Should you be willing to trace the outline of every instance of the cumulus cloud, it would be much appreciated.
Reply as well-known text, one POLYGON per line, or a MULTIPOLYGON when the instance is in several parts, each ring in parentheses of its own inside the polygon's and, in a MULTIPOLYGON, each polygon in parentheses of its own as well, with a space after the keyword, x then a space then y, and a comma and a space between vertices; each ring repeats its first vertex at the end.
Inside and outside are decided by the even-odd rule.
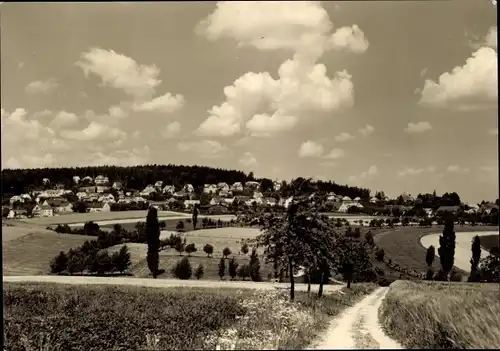
POLYGON ((179 122, 175 121, 170 123, 169 123, 162 132, 161 134, 163 138, 168 139, 174 138, 176 136, 180 133, 181 129, 181 125, 179 122))
POLYGON ((82 130, 64 130, 60 133, 63 138, 71 140, 84 141, 93 141, 97 140, 108 141, 113 141, 122 140, 126 138, 127 134, 119 129, 111 127, 101 124, 97 122, 91 122, 87 127, 82 130))
POLYGON ((458 165, 450 165, 446 168, 446 172, 448 173, 461 174, 465 174, 470 172, 470 169, 468 168, 463 168, 458 165))
POLYGON ((176 94, 175 96, 170 93, 167 93, 163 95, 142 103, 137 103, 133 105, 133 111, 148 111, 146 112, 156 111, 166 113, 171 113, 176 111, 183 107, 185 103, 184 97, 180 94, 176 94))
POLYGON ((91 166, 107 165, 126 166, 131 166, 142 165, 147 164, 150 156, 150 150, 148 146, 144 146, 139 148, 134 148, 130 150, 119 150, 109 153, 97 152, 87 155, 87 164, 91 166))
POLYGON ((327 156, 326 154, 326 158, 333 159, 337 159, 343 157, 345 154, 344 150, 338 148, 334 148, 334 150, 333 148, 327 156))
POLYGON ((345 142, 354 139, 354 135, 353 137, 351 134, 344 132, 334 137, 335 141, 340 142, 345 142))
POLYGON ((426 173, 434 173, 435 171, 435 167, 431 166, 430 167, 424 168, 406 168, 398 172, 398 176, 402 177, 407 176, 413 176, 420 175, 426 173))
POLYGON ((416 133, 422 133, 433 129, 430 123, 425 121, 420 121, 422 122, 412 123, 414 122, 409 122, 407 127, 403 130, 407 133, 413 134, 416 133))
POLYGON ((361 30, 357 25, 353 25, 350 27, 348 26, 339 28, 330 38, 330 44, 336 49, 346 49, 354 53, 361 53, 365 52, 368 48, 369 44, 364 34, 361 30))
POLYGON ((195 141, 189 142, 183 141, 178 143, 177 146, 178 150, 184 152, 193 152, 202 157, 207 158, 215 158, 220 156, 222 152, 226 151, 226 147, 219 142, 214 140, 204 140, 200 141, 195 141))
POLYGON ((218 2, 215 10, 198 26, 197 31, 211 40, 228 39, 235 40, 238 46, 247 46, 262 50, 287 50, 293 54, 293 58, 285 61, 279 68, 277 79, 273 78, 269 72, 248 72, 224 89, 226 100, 222 104, 214 106, 208 111, 208 118, 198 127, 198 133, 207 136, 231 136, 241 132, 243 125, 253 136, 268 135, 293 128, 304 117, 351 107, 353 103, 353 85, 349 73, 345 71, 337 72, 333 78, 328 78, 325 65, 316 63, 326 50, 341 48, 354 52, 361 52, 361 45, 357 42, 365 36, 357 26, 350 27, 350 31, 342 29, 332 35, 333 26, 326 12, 318 2, 218 2))
POLYGON ((324 149, 322 145, 310 140, 303 142, 301 145, 298 153, 300 158, 313 157, 319 157, 323 154, 324 149))
POLYGON ((139 64, 133 59, 129 57, 111 50, 107 50, 99 48, 93 48, 88 51, 83 53, 80 58, 81 59, 74 64, 83 70, 86 77, 91 73, 99 77, 103 86, 107 86, 123 90, 127 94, 137 98, 151 97, 154 93, 156 87, 162 83, 158 78, 160 71, 156 65, 145 65, 139 64))
POLYGON ((54 90, 58 88, 59 84, 56 80, 51 78, 44 81, 39 80, 31 82, 25 87, 25 92, 29 94, 48 94, 54 91, 54 90))
POLYGON ((23 108, 17 108, 11 114, 2 109, 2 142, 9 143, 13 142, 15 146, 19 141, 26 140, 30 140, 30 141, 53 137, 55 133, 53 129, 45 127, 37 120, 33 120, 27 119, 27 110, 23 108))
POLYGON ((363 137, 366 137, 370 135, 374 132, 375 128, 372 126, 368 124, 365 125, 365 126, 357 130, 363 137))
POLYGON ((73 113, 70 113, 65 111, 61 111, 54 117, 55 118, 51 121, 50 126, 57 129, 60 128, 66 128, 71 127, 78 123, 79 119, 77 115, 73 113))
POLYGON ((258 162, 257 161, 256 157, 250 152, 245 152, 239 161, 239 164, 246 168, 250 168, 256 166, 258 162))
POLYGON ((444 73, 435 81, 428 79, 425 81, 423 89, 420 92, 421 96, 418 104, 425 106, 469 111, 496 106, 498 101, 497 56, 497 36, 496 27, 492 27, 479 47, 466 61, 464 65, 455 67, 451 72, 444 73))
POLYGON ((127 111, 123 108, 120 106, 112 106, 108 109, 109 113, 109 116, 113 118, 122 119, 127 117, 128 115, 128 111, 127 111))

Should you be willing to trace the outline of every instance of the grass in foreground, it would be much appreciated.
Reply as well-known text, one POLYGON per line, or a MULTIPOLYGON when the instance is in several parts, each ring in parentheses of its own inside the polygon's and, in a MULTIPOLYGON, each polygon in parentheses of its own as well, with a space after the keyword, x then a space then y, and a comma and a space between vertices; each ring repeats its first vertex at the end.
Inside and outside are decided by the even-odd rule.
POLYGON ((500 333, 498 317, 500 313, 500 295, 497 284, 452 283, 436 282, 417 282, 399 281, 392 284, 379 312, 381 320, 387 332, 407 348, 497 348, 500 344, 500 333))
POLYGON ((374 284, 355 284, 351 290, 343 289, 344 294, 335 293, 318 299, 305 293, 296 293, 296 302, 291 303, 286 292, 221 289, 178 288, 162 289, 135 287, 83 286, 68 285, 5 283, 4 288, 4 319, 5 347, 10 350, 28 350, 41 349, 40 342, 49 350, 90 350, 172 349, 265 349, 284 348, 301 349, 311 342, 318 332, 327 327, 327 320, 375 289, 374 284))

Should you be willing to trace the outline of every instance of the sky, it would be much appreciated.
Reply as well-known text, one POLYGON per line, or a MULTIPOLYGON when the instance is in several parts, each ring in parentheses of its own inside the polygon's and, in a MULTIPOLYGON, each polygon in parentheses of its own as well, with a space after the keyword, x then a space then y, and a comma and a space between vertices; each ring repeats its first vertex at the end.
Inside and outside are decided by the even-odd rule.
POLYGON ((251 2, 229 2, 1 3, 1 88, 2 168, 20 168, 104 165, 170 164, 196 164, 254 172, 257 177, 287 180, 300 176, 384 191, 387 195, 456 192, 468 203, 498 198, 498 106, 496 9, 490 0, 457 0, 449 1, 251 2))

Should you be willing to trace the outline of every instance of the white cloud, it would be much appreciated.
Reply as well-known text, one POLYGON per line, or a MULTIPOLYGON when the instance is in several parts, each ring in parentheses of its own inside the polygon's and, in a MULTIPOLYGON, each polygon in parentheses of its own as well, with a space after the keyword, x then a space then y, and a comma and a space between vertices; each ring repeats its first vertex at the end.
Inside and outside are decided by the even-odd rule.
POLYGON ((461 174, 465 174, 470 172, 470 169, 466 168, 463 168, 457 165, 449 165, 446 170, 446 172, 450 173, 461 174))
POLYGON ((162 83, 158 78, 160 71, 156 65, 145 65, 139 64, 133 59, 129 57, 111 50, 106 50, 99 48, 93 48, 82 54, 80 60, 74 63, 83 70, 86 77, 91 73, 97 76, 101 79, 103 86, 107 86, 123 90, 127 94, 139 99, 143 98, 147 99, 153 97, 156 87, 162 83))
POLYGON ((88 155, 86 163, 91 166, 106 165, 129 166, 134 166, 147 164, 150 156, 150 150, 148 146, 146 146, 139 148, 134 148, 131 150, 120 150, 109 153, 97 152, 88 155))
POLYGON ((412 123, 414 122, 409 122, 407 127, 403 130, 407 133, 411 133, 409 134, 416 133, 422 133, 433 129, 430 123, 425 121, 420 121, 422 122, 412 123))
POLYGON ((198 26, 198 32, 206 35, 210 40, 227 39, 234 39, 239 46, 249 46, 261 50, 287 50, 293 52, 293 58, 285 61, 278 70, 278 76, 275 80, 269 72, 249 72, 236 79, 233 85, 224 88, 226 101, 210 109, 208 118, 198 127, 198 133, 207 136, 231 136, 240 132, 243 125, 254 135, 269 135, 292 128, 304 118, 308 117, 313 118, 319 114, 352 107, 354 99, 351 77, 346 71, 337 72, 333 79, 328 78, 325 65, 316 63, 326 50, 334 48, 335 44, 356 52, 360 52, 360 47, 357 43, 362 33, 356 26, 352 26, 350 34, 343 28, 336 38, 352 35, 353 39, 345 38, 343 42, 331 40, 332 25, 327 13, 318 2, 218 2, 214 11, 198 26))
POLYGON ((330 152, 326 157, 326 158, 333 159, 337 159, 343 157, 345 154, 344 150, 337 148, 335 148, 330 151, 330 152))
POLYGON ((497 26, 492 26, 489 30, 485 38, 484 42, 486 46, 493 48, 496 50, 497 50, 497 26))
POLYGON ((170 123, 169 123, 162 132, 162 137, 168 139, 173 138, 179 134, 181 130, 181 125, 179 122, 175 121, 170 123))
POLYGON ((133 106, 133 111, 145 111, 150 112, 154 111, 166 113, 170 113, 174 112, 178 110, 184 106, 185 102, 183 95, 179 94, 174 96, 170 92, 149 101, 144 102, 135 104, 133 106))
POLYGON ((54 131, 50 128, 45 127, 37 120, 28 120, 26 117, 28 113, 24 108, 17 108, 11 114, 2 109, 2 143, 14 147, 23 141, 30 140, 30 141, 37 140, 41 138, 49 138, 54 136, 54 131))
POLYGON ((426 106, 462 110, 474 110, 497 105, 498 97, 497 62, 497 54, 495 50, 489 47, 481 47, 468 58, 463 66, 455 67, 450 73, 446 72, 439 77, 437 82, 429 79, 425 81, 424 86, 421 92, 420 104, 426 106))
POLYGON ((250 152, 245 152, 239 161, 240 165, 241 165, 246 168, 250 168, 256 166, 258 162, 257 161, 256 157, 250 152))
POLYGON ((368 48, 369 44, 363 33, 357 25, 352 25, 351 27, 347 27, 349 26, 339 28, 330 38, 330 44, 336 49, 346 49, 354 53, 361 53, 365 52, 368 48))
POLYGON ((115 106, 112 106, 108 109, 109 115, 112 118, 122 119, 127 117, 128 116, 128 112, 123 108, 120 106, 115 106))
POLYGON ((54 113, 50 110, 45 109, 45 110, 35 112, 33 115, 33 118, 36 119, 47 117, 52 115, 54 113))
POLYGON ((488 132, 491 135, 498 136, 498 128, 491 128, 493 129, 489 129, 488 132))
POLYGON ((310 140, 303 142, 301 145, 298 153, 300 158, 311 157, 319 157, 323 154, 324 149, 322 145, 310 140))
POLYGON ((344 132, 334 137, 335 141, 340 142, 345 142, 354 139, 354 135, 353 137, 351 134, 344 132))
POLYGON ((201 140, 203 141, 191 142, 185 142, 183 141, 178 143, 177 146, 178 150, 185 152, 193 152, 204 158, 210 158, 219 157, 221 153, 227 149, 220 142, 212 140, 201 140))
POLYGON ((431 166, 430 167, 424 168, 406 168, 403 170, 398 172, 398 176, 402 177, 405 176, 413 176, 420 175, 426 173, 434 173, 435 171, 435 167, 431 166))
POLYGON ((55 118, 51 121, 50 126, 57 129, 58 128, 64 128, 73 126, 78 123, 79 119, 77 115, 73 113, 70 113, 65 111, 61 111, 54 117, 55 118))
POLYGON ((362 180, 378 175, 378 170, 376 166, 375 165, 371 165, 368 170, 363 172, 359 175, 355 176, 350 176, 349 179, 350 182, 356 182, 362 180))
POLYGON ((25 92, 29 94, 48 94, 52 92, 56 89, 58 88, 59 84, 56 79, 48 79, 44 81, 37 80, 37 81, 30 82, 25 88, 25 92))
POLYGON ((110 127, 96 122, 91 122, 87 127, 82 130, 65 130, 60 133, 63 138, 71 140, 84 141, 93 141, 97 140, 108 141, 114 142, 112 141, 122 140, 127 137, 126 133, 117 128, 110 127))
POLYGON ((374 132, 375 128, 372 126, 368 124, 367 124, 362 128, 358 129, 358 132, 364 137, 366 137, 370 135, 374 132))

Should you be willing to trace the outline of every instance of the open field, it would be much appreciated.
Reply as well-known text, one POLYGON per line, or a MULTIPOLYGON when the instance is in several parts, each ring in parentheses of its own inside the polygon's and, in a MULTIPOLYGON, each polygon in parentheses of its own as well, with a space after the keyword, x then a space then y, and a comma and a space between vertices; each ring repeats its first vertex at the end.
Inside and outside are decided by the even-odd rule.
MULTIPOLYGON (((139 211, 128 211, 106 212, 80 213, 71 213, 58 216, 22 219, 22 221, 26 223, 46 226, 60 224, 84 223, 88 221, 111 221, 129 219, 145 219, 147 215, 147 210, 139 211)), ((158 216, 166 218, 176 216, 180 217, 185 216, 190 217, 190 216, 182 213, 167 211, 158 211, 158 216)))
POLYGON ((498 316, 500 315, 500 297, 497 284, 457 283, 432 282, 424 281, 419 282, 397 281, 391 285, 379 312, 380 317, 388 333, 407 348, 495 348, 500 345, 500 332, 498 316))
POLYGON ((26 229, 27 235, 20 235, 21 227, 2 227, 3 234, 11 237, 17 235, 18 237, 8 241, 2 240, 3 266, 3 275, 27 275, 44 274, 48 272, 50 261, 61 251, 66 251, 81 245, 84 241, 96 239, 93 237, 81 235, 59 234, 52 231, 30 231, 26 229), (15 234, 7 234, 15 229, 15 234))
MULTIPOLYGON (((424 272, 428 269, 425 260, 426 250, 420 242, 420 238, 426 235, 438 233, 442 232, 444 226, 433 226, 432 228, 410 227, 402 227, 374 232, 374 238, 375 242, 379 247, 383 248, 386 254, 396 263, 409 269, 413 269, 420 272, 424 272)), ((486 226, 455 226, 456 233, 465 232, 487 232, 498 231, 498 227, 486 226)), ((436 272, 439 268, 439 259, 434 261, 433 267, 436 272)), ((459 270, 460 274, 465 275, 467 274, 464 270, 459 270)))
POLYGON ((494 247, 500 248, 500 237, 498 233, 494 234, 481 236, 480 241, 481 241, 481 245, 484 249, 488 251, 488 252, 494 247))
POLYGON ((12 240, 15 240, 31 233, 52 233, 52 231, 31 226, 27 225, 2 225, 2 233, 1 231, 2 239, 2 243, 8 242, 12 240))
POLYGON ((96 350, 167 349, 302 349, 310 343, 319 331, 325 328, 330 317, 339 313, 345 308, 353 305, 376 288, 374 284, 358 284, 347 290, 317 299, 304 293, 297 293, 297 302, 289 302, 285 292, 240 290, 236 292, 232 289, 172 288, 167 289, 132 287, 54 284, 40 283, 4 283, 4 345, 9 349, 24 349, 39 348, 40 333, 46 337, 42 338, 43 349, 56 347, 61 350, 92 351, 96 350))
MULTIPOLYGON (((470 273, 471 246, 472 241, 475 236, 490 235, 492 232, 457 232, 456 235, 456 242, 454 260, 454 265, 465 272, 470 273)), ((430 234, 422 237, 420 239, 421 244, 426 248, 430 247, 432 244, 436 249, 436 257, 438 257, 437 249, 439 246, 439 238, 441 234, 430 234)), ((489 254, 489 252, 481 248, 481 257, 487 257, 489 254)))
MULTIPOLYGON (((134 218, 116 219, 110 220, 94 221, 101 226, 107 226, 111 227, 115 224, 120 224, 123 226, 129 225, 133 227, 138 222, 145 222, 146 216, 142 218, 134 218)), ((173 215, 163 216, 159 211, 159 217, 157 218, 161 221, 176 221, 182 220, 186 223, 187 219, 191 219, 191 214, 183 214, 181 213, 173 215)), ((236 216, 232 215, 199 215, 199 226, 201 226, 201 220, 205 217, 210 218, 216 221, 219 219, 223 221, 229 221, 232 219, 236 219, 236 216)), ((86 222, 70 223, 69 226, 71 227, 83 227, 86 222)))

